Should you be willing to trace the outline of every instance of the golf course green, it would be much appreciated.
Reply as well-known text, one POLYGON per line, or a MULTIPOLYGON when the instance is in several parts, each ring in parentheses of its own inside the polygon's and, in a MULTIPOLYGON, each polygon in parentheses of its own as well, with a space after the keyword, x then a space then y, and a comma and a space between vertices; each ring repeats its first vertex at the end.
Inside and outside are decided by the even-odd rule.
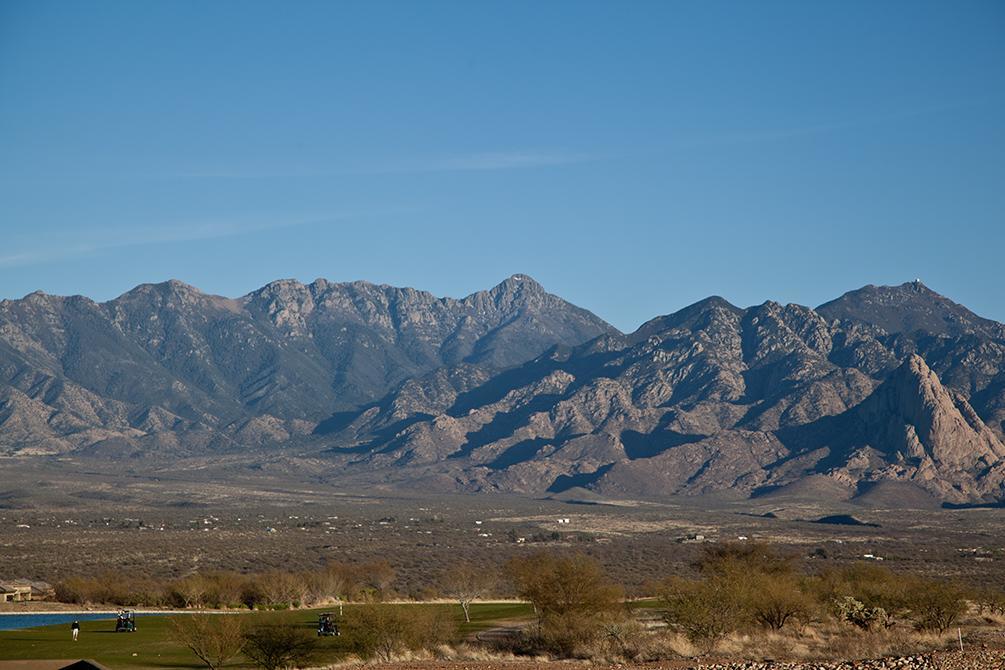
MULTIPOLYGON (((175 616, 188 616, 183 611, 176 614, 142 616, 137 619, 138 629, 132 633, 114 633, 114 620, 82 621, 78 642, 72 642, 70 626, 66 624, 0 632, 0 660, 57 659, 89 658, 113 668, 196 668, 205 667, 191 651, 173 639, 170 619, 175 616)), ((531 605, 522 603, 478 603, 471 606, 471 623, 464 623, 460 606, 445 604, 385 605, 389 607, 446 609, 457 622, 458 639, 495 625, 501 621, 532 617, 531 605)), ((215 615, 245 617, 249 626, 264 624, 292 624, 310 631, 315 630, 319 612, 333 610, 326 608, 265 612, 240 611, 215 615)), ((336 661, 347 655, 353 641, 347 636, 319 638, 317 662, 336 661)), ((236 668, 254 668, 248 659, 239 657, 226 666, 236 668)), ((355 606, 346 605, 347 614, 355 606)))

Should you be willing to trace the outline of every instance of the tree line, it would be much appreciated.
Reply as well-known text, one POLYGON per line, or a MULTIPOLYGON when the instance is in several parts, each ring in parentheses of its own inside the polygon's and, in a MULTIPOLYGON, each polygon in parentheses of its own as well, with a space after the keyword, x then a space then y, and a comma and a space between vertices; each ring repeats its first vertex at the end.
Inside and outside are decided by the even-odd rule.
POLYGON ((395 569, 385 560, 358 563, 332 562, 317 570, 291 572, 279 570, 248 574, 226 571, 195 573, 171 580, 137 577, 110 572, 92 576, 72 576, 54 584, 55 598, 61 602, 85 605, 108 604, 123 606, 165 607, 203 609, 282 609, 323 605, 343 601, 382 601, 392 594, 391 587, 395 578, 395 569))

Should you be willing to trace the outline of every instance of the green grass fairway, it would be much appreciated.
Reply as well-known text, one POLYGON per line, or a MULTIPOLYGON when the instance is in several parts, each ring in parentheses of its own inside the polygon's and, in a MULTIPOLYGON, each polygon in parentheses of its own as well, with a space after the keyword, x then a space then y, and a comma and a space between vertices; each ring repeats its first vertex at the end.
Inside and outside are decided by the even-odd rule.
MULTIPOLYGON (((114 633, 114 620, 83 621, 78 642, 72 642, 69 623, 15 631, 0 631, 0 660, 91 658, 112 668, 196 668, 205 667, 190 651, 171 639, 169 618, 181 615, 137 617, 138 630, 133 633, 114 633)), ((487 603, 473 605, 471 609, 472 621, 464 624, 460 606, 443 604, 387 605, 391 607, 426 608, 446 608, 456 619, 460 637, 491 627, 500 621, 527 618, 533 615, 531 605, 522 603, 487 603)), ((238 616, 247 618, 249 624, 266 623, 292 623, 314 631, 319 611, 334 610, 327 608, 320 610, 223 614, 216 616, 238 616)), ((351 641, 345 635, 337 638, 324 638, 319 641, 318 662, 335 661, 343 657, 351 641)), ((235 668, 252 668, 246 661, 237 660, 227 666, 235 668)))
POLYGON ((15 631, 0 631, 0 660, 25 659, 58 659, 91 658, 114 668, 203 667, 191 652, 170 640, 168 617, 156 616, 144 616, 137 619, 138 629, 135 633, 114 633, 115 620, 83 621, 78 642, 72 642, 69 623, 15 631))

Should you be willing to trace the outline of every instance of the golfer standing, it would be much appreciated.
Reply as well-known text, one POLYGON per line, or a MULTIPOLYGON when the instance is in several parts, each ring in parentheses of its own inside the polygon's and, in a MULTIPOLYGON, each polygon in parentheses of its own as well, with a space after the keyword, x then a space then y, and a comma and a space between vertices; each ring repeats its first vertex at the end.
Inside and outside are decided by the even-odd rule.
POLYGON ((78 620, 74 620, 71 625, 72 638, 75 643, 78 639, 80 627, 78 620))

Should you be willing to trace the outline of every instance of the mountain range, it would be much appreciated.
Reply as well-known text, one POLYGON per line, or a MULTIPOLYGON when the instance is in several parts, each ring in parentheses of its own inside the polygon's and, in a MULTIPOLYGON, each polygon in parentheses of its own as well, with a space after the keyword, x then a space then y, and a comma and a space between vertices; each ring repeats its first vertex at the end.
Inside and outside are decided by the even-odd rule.
POLYGON ((743 309, 713 296, 623 334, 602 319, 549 293, 527 275, 514 275, 495 287, 461 299, 439 298, 423 291, 366 283, 276 281, 238 299, 209 295, 179 281, 142 285, 109 302, 34 293, 22 299, 0 301, 0 457, 23 459, 148 459, 152 462, 225 459, 256 467, 286 459, 329 479, 446 491, 503 491, 537 495, 587 489, 611 497, 694 495, 764 496, 800 489, 845 499, 868 497, 891 487, 905 487, 949 504, 1005 501, 1005 325, 981 317, 915 281, 898 286, 866 286, 815 308, 769 302, 743 309))

